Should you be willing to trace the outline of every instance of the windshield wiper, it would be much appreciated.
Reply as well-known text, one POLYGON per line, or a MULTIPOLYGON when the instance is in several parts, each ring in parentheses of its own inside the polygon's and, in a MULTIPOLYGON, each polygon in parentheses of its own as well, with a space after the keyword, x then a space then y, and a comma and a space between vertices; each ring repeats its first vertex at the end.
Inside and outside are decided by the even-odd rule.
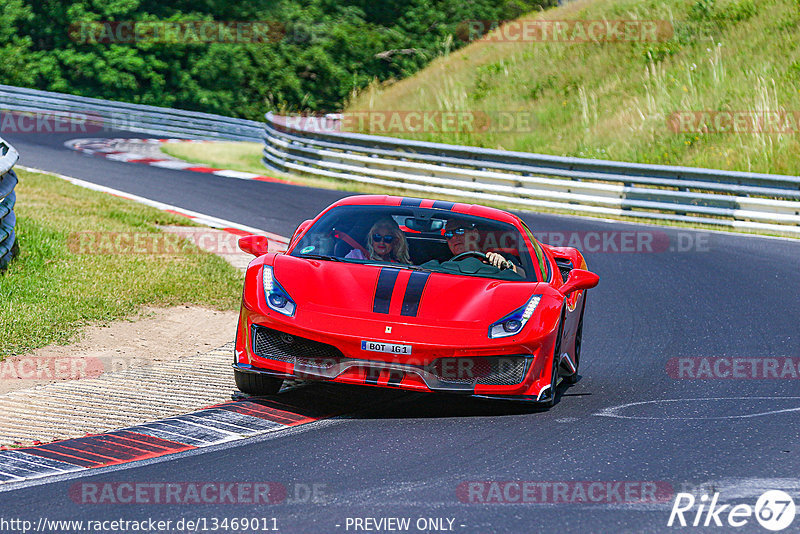
POLYGON ((333 256, 314 254, 302 254, 297 257, 312 259, 323 260, 338 262, 342 262, 345 261, 341 258, 333 256))

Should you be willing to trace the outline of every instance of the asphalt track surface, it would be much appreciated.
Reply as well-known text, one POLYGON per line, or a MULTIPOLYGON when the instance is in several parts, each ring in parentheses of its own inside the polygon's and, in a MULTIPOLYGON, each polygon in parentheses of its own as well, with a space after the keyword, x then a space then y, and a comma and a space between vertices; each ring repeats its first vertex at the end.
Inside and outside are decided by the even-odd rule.
MULTIPOLYGON (((393 392, 390 396, 365 387, 361 394, 375 398, 367 409, 281 433, 116 468, 105 468, 68 479, 51 479, 0 491, 1 518, 111 520, 259 517, 275 518, 281 532, 366 532, 347 525, 348 518, 408 517, 414 533, 417 518, 453 518, 453 532, 666 532, 672 503, 632 504, 611 496, 600 503, 481 503, 460 501, 459 485, 472 481, 649 481, 669 485, 674 492, 694 487, 697 494, 719 492, 721 502, 753 504, 766 489, 785 489, 800 503, 797 481, 800 463, 800 381, 793 379, 675 379, 666 371, 669 359, 681 357, 800 357, 800 242, 526 213, 521 215, 536 232, 652 232, 669 237, 673 251, 649 252, 584 251, 590 268, 601 276, 600 285, 589 292, 579 383, 562 391, 556 407, 542 412, 512 404, 459 397, 393 392), (273 505, 77 505, 69 498, 69 487, 78 482, 184 482, 188 481, 279 482, 289 489, 289 500, 273 505), (303 489, 315 483, 319 489, 317 498, 307 502, 303 489)), ((91 135, 4 135, 21 153, 21 164, 60 173, 284 235, 344 193, 271 183, 239 180, 112 161, 75 153, 63 147, 64 140, 91 135)), ((767 532, 751 517, 744 527, 686 527, 680 531, 767 532)), ((313 404, 316 384, 305 388, 307 403, 313 404)), ((800 532, 800 516, 785 532, 800 532)), ((136 136, 117 131, 110 137, 136 136)))

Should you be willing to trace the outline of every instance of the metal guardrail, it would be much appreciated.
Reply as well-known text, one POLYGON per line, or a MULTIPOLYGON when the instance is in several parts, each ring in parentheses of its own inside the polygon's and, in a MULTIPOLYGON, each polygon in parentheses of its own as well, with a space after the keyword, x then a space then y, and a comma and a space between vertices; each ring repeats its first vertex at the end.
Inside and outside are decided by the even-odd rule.
POLYGON ((165 136, 179 136, 183 138, 214 139, 261 142, 263 138, 263 123, 205 113, 98 99, 10 86, 0 85, 0 109, 62 116, 79 121, 86 119, 88 132, 104 128, 110 130, 123 130, 165 136))
MULTIPOLYGON (((265 123, 189 111, 120 102, 0 85, 0 109, 64 116, 104 128, 186 138, 264 141, 263 161, 266 166, 281 170, 483 201, 497 201, 526 208, 549 208, 577 213, 699 223, 800 235, 800 177, 683 167, 639 164, 503 151, 340 132, 336 128, 311 130, 288 126, 285 118, 268 113, 265 123)), ((3 177, 7 184, 17 179, 12 171, 3 177)), ((14 196, 4 197, 13 206, 14 196)), ((13 218, 10 208, 4 217, 13 218)))
POLYGON ((300 129, 282 117, 267 113, 264 134, 263 164, 279 170, 479 200, 497 201, 522 207, 566 210, 576 213, 698 223, 780 233, 800 236, 800 177, 684 167, 641 164, 513 152, 339 132, 333 119, 333 128, 300 129))
POLYGON ((15 232, 16 217, 14 211, 16 196, 14 189, 18 181, 13 168, 19 157, 17 151, 7 142, 0 138, 0 269, 5 268, 17 252, 18 248, 15 232))

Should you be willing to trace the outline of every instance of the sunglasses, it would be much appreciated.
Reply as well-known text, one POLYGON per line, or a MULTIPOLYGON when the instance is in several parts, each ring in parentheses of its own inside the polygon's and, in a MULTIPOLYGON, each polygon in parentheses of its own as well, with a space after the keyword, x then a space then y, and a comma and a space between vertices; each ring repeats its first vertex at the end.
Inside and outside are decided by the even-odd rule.
POLYGON ((383 242, 388 244, 392 242, 394 238, 394 236, 390 234, 389 235, 373 234, 372 237, 372 241, 375 243, 379 243, 383 242))
POLYGON ((455 235, 459 235, 459 236, 463 235, 468 231, 472 229, 472 228, 459 227, 454 229, 445 231, 444 236, 447 240, 452 239, 455 235))

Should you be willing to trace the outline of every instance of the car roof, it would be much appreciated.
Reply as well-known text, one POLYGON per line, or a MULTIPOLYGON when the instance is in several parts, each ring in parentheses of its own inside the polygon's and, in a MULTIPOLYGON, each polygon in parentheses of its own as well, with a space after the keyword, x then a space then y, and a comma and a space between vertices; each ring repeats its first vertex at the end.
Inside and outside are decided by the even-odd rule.
POLYGON ((473 204, 458 203, 447 201, 385 195, 354 195, 342 199, 334 203, 324 211, 340 206, 402 206, 439 209, 457 214, 471 215, 509 223, 515 225, 519 225, 519 218, 505 211, 499 209, 473 204))

